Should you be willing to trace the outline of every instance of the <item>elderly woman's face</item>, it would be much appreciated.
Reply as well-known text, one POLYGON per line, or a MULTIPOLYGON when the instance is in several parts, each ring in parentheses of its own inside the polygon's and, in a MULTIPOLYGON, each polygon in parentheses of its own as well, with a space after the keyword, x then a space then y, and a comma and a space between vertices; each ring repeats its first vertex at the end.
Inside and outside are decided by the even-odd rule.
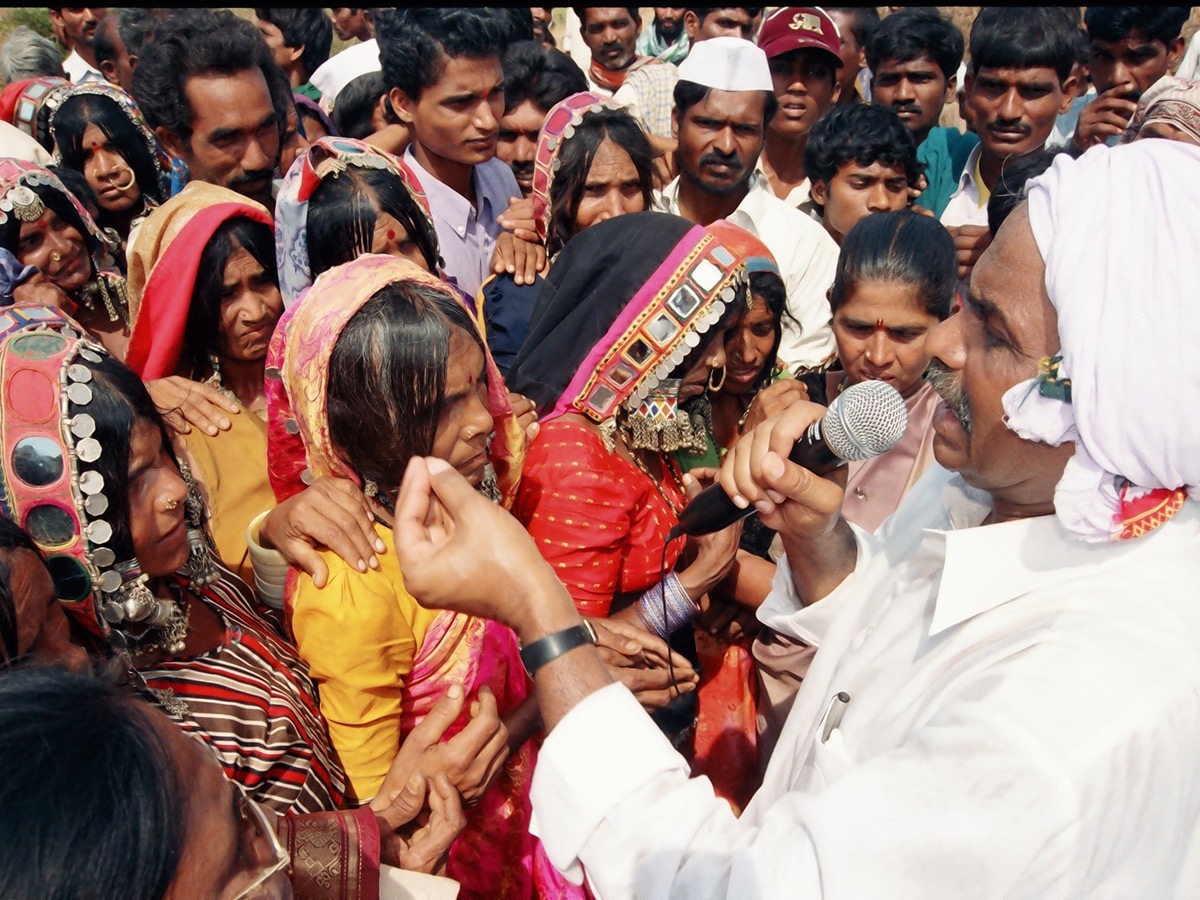
POLYGON ((574 233, 578 233, 599 222, 621 215, 643 211, 645 207, 641 182, 630 154, 607 136, 597 149, 587 176, 576 212, 574 233))
POLYGON ((119 213, 133 208, 141 199, 141 191, 137 184, 132 169, 121 152, 96 124, 89 124, 82 135, 83 163, 82 173, 95 194, 100 208, 109 212, 119 213))
POLYGON ((71 642, 66 614, 58 600, 54 583, 41 558, 34 552, 26 548, 11 548, 0 553, 0 558, 7 565, 9 585, 16 613, 17 639, 17 659, 28 657, 34 661, 78 669, 85 665, 87 657, 82 647, 71 642))
POLYGON ((136 418, 131 430, 128 481, 127 485, 131 532, 135 555, 143 572, 153 578, 168 575, 178 570, 187 562, 190 550, 184 513, 187 488, 158 428, 147 420, 136 418))
POLYGON ((759 295, 753 295, 753 303, 730 328, 725 337, 725 348, 727 375, 723 390, 726 394, 746 395, 762 382, 765 367, 771 358, 779 327, 765 300, 759 295))
POLYGON ((444 393, 444 401, 435 436, 432 455, 447 461, 475 486, 483 479, 487 456, 487 443, 493 427, 493 420, 487 408, 486 359, 476 341, 461 328, 453 328, 451 334, 444 393))
POLYGON ((425 271, 430 271, 428 263, 418 243, 395 217, 388 213, 377 211, 375 228, 372 237, 371 253, 387 255, 410 261, 425 271))
POLYGON ((75 293, 87 283, 92 273, 92 266, 84 240, 76 228, 61 218, 54 210, 47 207, 40 218, 33 222, 21 222, 16 255, 21 264, 37 266, 55 284, 69 295, 75 293))
POLYGON ((277 283, 249 251, 242 247, 237 247, 227 260, 222 285, 219 325, 218 350, 220 355, 231 360, 251 362, 265 359, 269 342, 275 326, 283 311, 283 304, 277 283))

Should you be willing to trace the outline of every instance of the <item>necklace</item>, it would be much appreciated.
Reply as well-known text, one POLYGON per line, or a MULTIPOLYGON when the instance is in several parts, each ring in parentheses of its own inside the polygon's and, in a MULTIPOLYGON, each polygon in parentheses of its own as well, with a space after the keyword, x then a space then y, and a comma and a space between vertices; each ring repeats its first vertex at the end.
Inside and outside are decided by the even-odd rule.
POLYGON ((213 370, 213 374, 202 383, 214 387, 224 395, 228 399, 235 402, 240 402, 235 394, 223 385, 219 359, 215 354, 209 354, 209 360, 213 370))
MULTIPOLYGON (((654 478, 641 458, 638 450, 629 446, 628 425, 619 426, 624 441, 629 451, 635 465, 651 482, 675 517, 678 518, 681 510, 664 489, 660 481, 654 478)), ((659 453, 665 475, 669 473, 681 496, 686 497, 686 492, 681 479, 669 457, 659 453)))

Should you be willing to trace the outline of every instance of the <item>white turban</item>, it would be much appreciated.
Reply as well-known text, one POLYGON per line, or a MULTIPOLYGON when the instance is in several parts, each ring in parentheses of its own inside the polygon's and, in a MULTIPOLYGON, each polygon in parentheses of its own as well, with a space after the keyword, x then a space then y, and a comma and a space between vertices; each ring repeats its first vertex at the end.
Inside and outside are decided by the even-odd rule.
POLYGON ((1115 147, 1096 146, 1076 161, 1062 154, 1045 174, 1029 184, 1029 221, 1046 268, 1045 285, 1057 313, 1061 361, 1058 377, 1070 379, 1070 403, 1048 397, 1039 378, 1016 385, 1002 398, 1009 428, 1022 437, 1055 445, 1074 440, 1076 450, 1055 490, 1055 512, 1072 536, 1094 542, 1138 535, 1171 515, 1183 501, 1146 495, 1151 491, 1184 489, 1194 498, 1200 497, 1200 356, 1195 348, 1200 325, 1200 147, 1174 141, 1148 140, 1115 147), (1136 528, 1128 529, 1130 509, 1159 502, 1163 503, 1136 528))

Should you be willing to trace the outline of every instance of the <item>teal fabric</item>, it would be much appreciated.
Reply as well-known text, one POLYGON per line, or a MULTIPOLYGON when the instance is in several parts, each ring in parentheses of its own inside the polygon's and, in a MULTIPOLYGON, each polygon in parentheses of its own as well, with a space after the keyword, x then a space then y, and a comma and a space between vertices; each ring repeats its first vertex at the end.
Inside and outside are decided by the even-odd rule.
POLYGON ((929 184, 916 203, 939 218, 957 187, 964 165, 971 152, 978 143, 978 137, 972 133, 960 133, 956 128, 944 127, 934 127, 917 151, 917 159, 926 165, 925 174, 929 184))

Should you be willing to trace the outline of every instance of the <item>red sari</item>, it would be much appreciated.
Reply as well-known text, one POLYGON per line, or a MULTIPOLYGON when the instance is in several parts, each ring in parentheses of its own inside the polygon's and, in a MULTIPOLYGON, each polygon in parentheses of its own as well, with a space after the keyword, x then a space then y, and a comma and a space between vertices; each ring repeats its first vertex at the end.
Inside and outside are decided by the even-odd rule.
MULTIPOLYGON (((675 507, 670 506, 649 476, 606 447, 592 428, 559 418, 543 424, 528 453, 513 513, 526 527, 584 615, 607 618, 615 594, 643 592, 659 581, 663 546, 686 499, 671 477, 660 486, 675 507)), ((752 659, 746 646, 724 644, 697 628, 696 638, 701 666, 696 735, 689 758, 694 775, 707 774, 719 794, 739 808, 748 803, 756 761, 756 692, 752 659)), ((667 571, 674 569, 683 543, 676 541, 667 547, 667 571)), ((677 465, 670 457, 662 456, 663 467, 677 465)))

